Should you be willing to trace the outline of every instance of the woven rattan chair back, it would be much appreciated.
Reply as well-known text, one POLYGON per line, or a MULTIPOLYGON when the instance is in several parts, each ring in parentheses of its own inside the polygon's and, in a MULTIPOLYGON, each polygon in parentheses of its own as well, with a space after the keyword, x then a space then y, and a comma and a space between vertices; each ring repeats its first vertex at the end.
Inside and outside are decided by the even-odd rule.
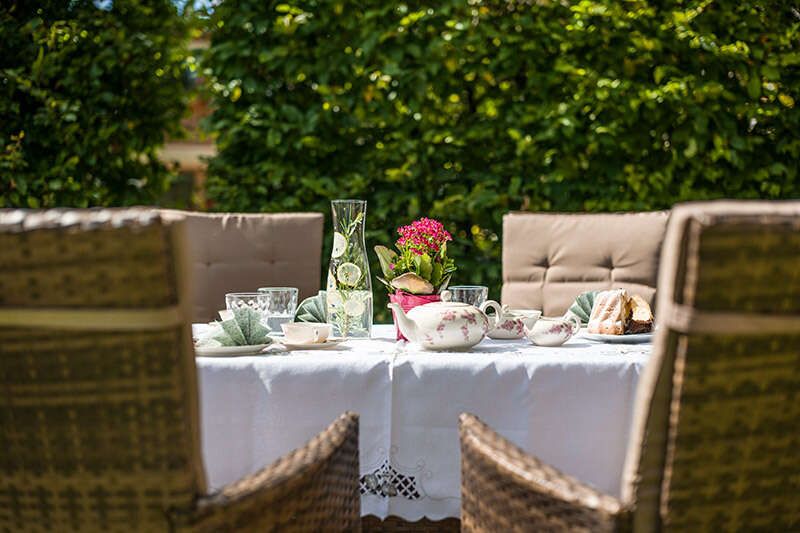
POLYGON ((631 505, 635 531, 790 531, 800 526, 800 307, 800 202, 716 202, 678 206, 672 212, 663 249, 656 316, 659 324, 653 356, 642 378, 623 483, 623 501, 631 505))
POLYGON ((195 510, 187 516, 176 517, 177 532, 190 531, 194 533, 243 532, 278 533, 335 532, 357 532, 361 530, 358 473, 358 416, 352 413, 345 413, 305 445, 283 456, 271 465, 200 500, 195 510))
POLYGON ((166 529, 169 509, 190 507, 205 488, 199 450, 196 379, 186 299, 186 282, 181 221, 141 210, 57 211, 42 212, 0 211, 0 453, 0 531, 105 531, 132 530, 157 531, 166 529))

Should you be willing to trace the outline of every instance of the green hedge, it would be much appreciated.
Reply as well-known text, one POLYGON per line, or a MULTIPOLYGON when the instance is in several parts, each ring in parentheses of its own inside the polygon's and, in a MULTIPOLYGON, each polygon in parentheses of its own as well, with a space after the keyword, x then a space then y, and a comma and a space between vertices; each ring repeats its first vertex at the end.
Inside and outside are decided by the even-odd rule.
POLYGON ((368 199, 369 244, 391 243, 394 227, 422 214, 443 219, 457 239, 450 248, 460 268, 453 281, 490 283, 495 297, 500 283, 500 231, 502 214, 513 209, 581 211, 661 209, 683 200, 723 197, 756 198, 797 198, 800 145, 800 20, 791 2, 668 2, 640 1, 520 2, 501 0, 446 0, 431 8, 416 2, 255 0, 222 3, 211 18, 212 42, 206 62, 217 109, 208 125, 218 136, 219 155, 210 162, 209 194, 215 209, 248 211, 327 210, 331 198, 355 197, 368 199))
POLYGON ((170 0, 107 0, 100 2, 86 0, 40 2, 18 1, 0 9, 0 206, 31 207, 113 205, 156 202, 165 189, 170 175, 155 155, 166 134, 176 134, 185 109, 184 62, 188 27, 170 0))
POLYGON ((791 2, 571 1, 444 0, 433 8, 418 2, 247 0, 219 4, 211 20, 212 44, 205 62, 217 108, 208 125, 218 136, 219 155, 210 162, 209 195, 218 211, 328 210, 329 199, 353 197, 368 199, 369 245, 391 243, 394 227, 423 214, 444 220, 457 239, 450 248, 460 268, 453 282, 489 282, 495 291, 500 281, 500 231, 502 214, 515 209, 581 211, 662 209, 678 201, 721 197, 778 198, 799 197, 800 113, 800 16, 791 2))

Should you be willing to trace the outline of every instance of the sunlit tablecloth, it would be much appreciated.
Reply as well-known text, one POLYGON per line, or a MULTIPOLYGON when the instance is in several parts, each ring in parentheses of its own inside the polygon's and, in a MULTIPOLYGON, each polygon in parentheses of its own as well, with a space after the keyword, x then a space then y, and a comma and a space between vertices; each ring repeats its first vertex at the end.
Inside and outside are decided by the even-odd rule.
POLYGON ((351 340, 335 350, 293 352, 268 356, 225 358, 197 357, 200 387, 203 454, 209 483, 212 490, 257 470, 310 439, 346 409, 360 414, 360 454, 362 515, 396 515, 408 519, 458 517, 460 506, 460 465, 457 421, 459 413, 471 411, 518 445, 560 469, 611 494, 618 495, 636 383, 650 352, 650 345, 614 345, 593 343, 577 337, 558 348, 535 347, 524 341, 484 341, 468 353, 421 352, 412 345, 394 341, 394 327, 375 326, 372 340, 351 340))

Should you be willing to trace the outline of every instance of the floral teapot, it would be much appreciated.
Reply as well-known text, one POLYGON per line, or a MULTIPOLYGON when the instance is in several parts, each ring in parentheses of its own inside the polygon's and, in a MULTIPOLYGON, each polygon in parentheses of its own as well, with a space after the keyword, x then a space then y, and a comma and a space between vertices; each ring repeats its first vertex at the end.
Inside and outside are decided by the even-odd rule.
POLYGON ((449 301, 450 297, 449 291, 443 291, 441 296, 443 301, 430 303, 418 306, 406 312, 396 303, 391 303, 387 306, 394 311, 398 327, 404 336, 412 342, 416 342, 425 350, 459 350, 468 349, 477 344, 485 337, 488 331, 496 327, 503 310, 497 302, 487 301, 482 308, 493 308, 496 314, 490 318, 476 307, 468 304, 449 301))

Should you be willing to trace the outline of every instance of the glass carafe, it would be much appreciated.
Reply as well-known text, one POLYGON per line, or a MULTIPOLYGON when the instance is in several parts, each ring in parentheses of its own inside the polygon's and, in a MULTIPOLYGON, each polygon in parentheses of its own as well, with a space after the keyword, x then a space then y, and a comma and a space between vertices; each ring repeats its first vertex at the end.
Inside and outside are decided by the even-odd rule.
POLYGON ((333 242, 327 282, 327 320, 333 327, 333 335, 354 338, 371 336, 373 303, 371 279, 365 244, 364 233, 366 210, 366 201, 358 200, 335 200, 331 202, 332 208, 333 242))

